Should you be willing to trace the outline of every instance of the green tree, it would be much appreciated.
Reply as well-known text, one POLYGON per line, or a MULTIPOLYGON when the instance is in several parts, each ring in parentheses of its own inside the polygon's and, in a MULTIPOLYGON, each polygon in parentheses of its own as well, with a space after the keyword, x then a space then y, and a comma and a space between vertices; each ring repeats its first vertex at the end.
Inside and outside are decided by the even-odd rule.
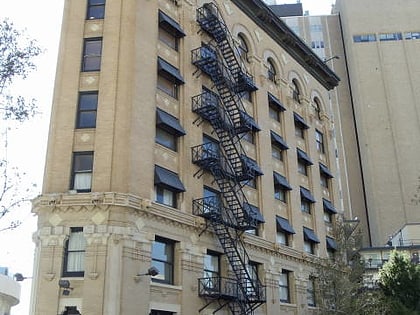
POLYGON ((357 222, 336 222, 335 231, 335 239, 337 243, 337 249, 334 254, 333 258, 322 260, 316 272, 318 287, 318 313, 321 315, 345 314, 350 315, 380 315, 387 314, 387 305, 383 301, 383 295, 381 291, 368 289, 364 286, 363 279, 365 268, 358 252, 361 246, 361 234, 357 227, 357 222))
POLYGON ((400 315, 405 314, 409 315, 420 314, 420 268, 418 264, 412 263, 409 255, 404 253, 398 253, 397 251, 393 251, 388 262, 384 264, 383 268, 379 271, 379 285, 386 297, 391 309, 390 314, 400 315))
MULTIPOLYGON (((29 200, 29 194, 30 188, 24 188, 22 184, 23 173, 19 172, 16 166, 12 165, 7 153, 8 143, 8 135, 11 128, 5 121, 14 121, 23 122, 36 114, 37 107, 35 99, 27 99, 13 89, 13 84, 20 79, 26 79, 29 73, 36 68, 34 60, 42 51, 35 40, 29 38, 24 31, 19 30, 7 19, 0 21, 0 119, 2 122, 0 132, 0 219, 2 219, 13 210, 21 206, 25 201, 29 200)), ((0 226, 0 231, 16 227, 20 223, 16 221, 10 220, 0 226)))

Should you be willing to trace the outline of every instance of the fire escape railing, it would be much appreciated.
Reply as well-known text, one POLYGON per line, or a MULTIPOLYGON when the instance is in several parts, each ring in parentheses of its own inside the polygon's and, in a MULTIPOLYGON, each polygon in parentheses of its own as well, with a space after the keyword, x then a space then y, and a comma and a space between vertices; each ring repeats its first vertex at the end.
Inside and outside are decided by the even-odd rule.
POLYGON ((252 277, 248 269, 250 260, 241 236, 245 230, 254 229, 258 226, 258 219, 248 210, 248 203, 242 188, 243 182, 253 179, 262 174, 255 162, 248 158, 241 144, 241 135, 253 130, 253 119, 246 112, 241 100, 241 93, 245 91, 253 91, 257 89, 251 76, 245 71, 245 67, 238 61, 235 43, 215 3, 207 3, 197 9, 197 21, 203 30, 212 37, 212 41, 192 51, 192 63, 203 73, 209 76, 218 93, 207 90, 192 98, 192 110, 202 118, 210 123, 218 138, 219 144, 205 143, 192 148, 192 161, 202 169, 210 172, 219 186, 221 198, 215 196, 193 200, 193 213, 203 217, 210 223, 224 251, 231 268, 234 278, 211 277, 199 279, 199 295, 209 301, 200 311, 215 301, 219 301, 219 306, 215 312, 227 306, 233 315, 248 315, 266 301, 265 289, 258 277, 252 277))

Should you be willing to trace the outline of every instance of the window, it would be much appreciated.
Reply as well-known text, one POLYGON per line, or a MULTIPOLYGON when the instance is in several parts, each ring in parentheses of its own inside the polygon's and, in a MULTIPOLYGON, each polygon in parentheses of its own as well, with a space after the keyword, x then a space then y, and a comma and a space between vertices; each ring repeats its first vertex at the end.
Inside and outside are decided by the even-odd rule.
POLYGON ((303 117, 296 113, 294 113, 294 117, 295 133, 296 137, 303 139, 305 138, 305 130, 310 128, 308 126, 303 118, 303 117))
POLYGON ((298 168, 298 172, 303 175, 308 176, 308 167, 313 164, 311 160, 307 154, 303 151, 299 149, 297 149, 298 168))
POLYGON ((301 204, 301 211, 310 214, 311 212, 311 204, 315 203, 315 200, 311 193, 308 189, 301 187, 300 186, 301 204))
POLYGON ((337 213, 337 211, 334 206, 329 200, 323 199, 324 220, 324 222, 328 223, 332 223, 333 219, 333 215, 337 213))
POLYGON ((158 32, 159 40, 164 43, 171 48, 175 50, 179 50, 178 49, 179 38, 186 36, 184 32, 178 23, 170 17, 161 11, 159 11, 159 30, 158 32))
POLYGON ((274 120, 278 122, 281 122, 281 113, 286 110, 285 109, 284 107, 281 103, 279 99, 274 96, 270 93, 268 93, 269 114, 269 117, 274 120))
POLYGON ((101 65, 102 43, 102 38, 89 38, 84 40, 83 55, 82 67, 82 71, 86 72, 87 71, 99 71, 101 65))
POLYGON ((316 305, 315 296, 315 279, 311 277, 308 279, 307 286, 307 305, 313 307, 317 306, 316 305))
POLYGON ((105 10, 105 0, 88 0, 87 15, 86 19, 102 19, 104 18, 105 10))
POLYGON ((292 227, 287 219, 277 216, 276 217, 276 230, 277 234, 276 237, 277 243, 287 246, 289 246, 289 240, 291 236, 291 235, 295 234, 293 227, 292 227))
POLYGON ((78 110, 76 128, 95 128, 96 126, 97 107, 98 101, 98 91, 92 92, 85 92, 79 93, 78 110))
POLYGON ((319 120, 321 119, 321 105, 320 101, 316 96, 313 101, 313 104, 316 118, 319 120))
POLYGON ((77 306, 65 306, 65 309, 63 313, 60 314, 64 315, 79 315, 81 314, 77 308, 77 306))
POLYGON ((152 266, 156 267, 159 271, 159 275, 152 277, 152 281, 169 284, 174 284, 174 255, 175 241, 171 240, 157 236, 152 246, 152 266))
POLYGON ((252 288, 257 288, 259 281, 258 272, 258 268, 259 264, 255 262, 251 261, 250 260, 247 266, 247 270, 250 277, 250 282, 248 286, 247 284, 247 289, 249 293, 249 294, 253 294, 257 292, 252 288))
POLYGON ((246 218, 250 224, 251 224, 256 227, 248 230, 246 230, 246 232, 257 235, 257 229, 259 224, 265 223, 264 217, 262 215, 258 207, 255 206, 248 203, 244 203, 243 208, 244 213, 246 218))
POLYGON ((204 214, 216 213, 220 213, 221 211, 221 207, 223 206, 222 201, 220 197, 220 192, 213 189, 205 186, 203 190, 203 210, 204 214))
POLYGON ((151 310, 150 314, 148 315, 172 315, 176 314, 174 312, 159 310, 151 310))
POLYGON ((293 79, 292 82, 292 99, 298 103, 302 102, 301 101, 300 99, 301 95, 300 88, 298 83, 296 79, 293 79))
POLYGON ((321 154, 325 154, 324 138, 323 133, 317 130, 315 130, 316 145, 317 151, 321 154))
POLYGON ((336 241, 332 238, 330 237, 326 237, 326 243, 327 253, 330 259, 334 259, 335 255, 335 253, 337 250, 338 249, 336 241))
POLYGON ((316 244, 320 243, 319 239, 318 238, 315 234, 313 230, 309 229, 310 228, 303 227, 304 241, 304 251, 310 254, 314 255, 315 253, 315 248, 316 244))
POLYGON ((219 289, 220 267, 220 255, 216 253, 209 251, 207 251, 207 253, 204 257, 204 278, 208 278, 205 283, 206 283, 206 289, 219 289))
POLYGON ((220 152, 219 145, 218 141, 206 135, 203 135, 203 150, 202 155, 203 153, 202 159, 209 158, 217 158, 220 156, 220 152))
POLYGON ((249 51, 248 46, 243 34, 238 34, 238 43, 239 41, 238 48, 238 53, 239 57, 242 61, 243 62, 248 62, 248 55, 249 51))
POLYGON ((156 133, 155 142, 172 150, 177 152, 177 138, 186 134, 185 131, 180 124, 177 118, 163 111, 158 108, 156 114, 156 133))
POLYGON ((313 49, 317 49, 324 48, 324 41, 320 40, 315 40, 317 41, 313 41, 311 42, 311 46, 313 49))
POLYGON ((66 242, 64 252, 63 276, 68 277, 83 277, 85 268, 85 257, 86 241, 83 234, 83 227, 71 227, 70 230, 70 234, 68 239, 66 242))
POLYGON ((321 163, 319 164, 320 174, 320 185, 325 188, 328 189, 329 189, 329 180, 334 177, 330 171, 326 166, 321 163))
POLYGON ((154 179, 155 187, 155 202, 163 204, 172 207, 177 208, 177 194, 185 191, 185 189, 177 174, 171 171, 156 165, 155 166, 155 175, 154 179))
POLYGON ((420 39, 420 32, 408 32, 404 33, 404 38, 405 40, 420 39))
POLYGON ((276 69, 274 65, 274 62, 270 57, 267 61, 267 67, 268 65, 267 73, 267 77, 269 81, 275 82, 277 73, 276 74, 276 69))
POLYGON ((252 144, 255 144, 255 135, 253 131, 251 131, 253 130, 249 131, 243 134, 242 139, 252 144))
POLYGON ((158 71, 157 88, 173 98, 178 99, 179 95, 178 96, 179 90, 179 86, 185 83, 178 69, 168 63, 164 60, 159 57, 158 60, 158 71))
POLYGON ((290 276, 291 272, 287 270, 283 269, 282 268, 282 272, 280 275, 279 286, 279 290, 280 302, 285 303, 289 303, 291 302, 290 295, 290 276))
POLYGON ((287 191, 292 190, 292 188, 289 184, 285 177, 275 172, 273 172, 274 186, 274 195, 275 199, 279 200, 285 203, 287 202, 287 191))
POLYGON ((73 154, 72 180, 71 181, 71 190, 75 190, 78 192, 90 192, 91 190, 92 179, 93 165, 93 152, 77 152, 73 154))
POLYGON ((353 37, 353 41, 356 42, 372 42, 376 41, 376 35, 374 34, 366 34, 364 35, 354 35, 353 37))
POLYGON ((289 148, 286 143, 281 136, 276 133, 272 131, 270 133, 271 137, 271 141, 272 155, 273 158, 283 161, 283 151, 287 150, 289 148))
POLYGON ((389 41, 402 40, 402 34, 400 33, 383 33, 379 34, 379 40, 382 41, 389 41))

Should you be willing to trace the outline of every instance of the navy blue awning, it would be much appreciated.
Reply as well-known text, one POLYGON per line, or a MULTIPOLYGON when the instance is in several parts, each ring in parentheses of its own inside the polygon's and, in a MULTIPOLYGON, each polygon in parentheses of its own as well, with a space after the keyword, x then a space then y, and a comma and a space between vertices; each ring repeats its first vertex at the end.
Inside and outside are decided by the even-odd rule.
POLYGON ((171 33, 176 37, 181 38, 179 37, 183 37, 186 35, 179 24, 174 20, 170 17, 161 11, 159 11, 159 26, 163 28, 170 33, 171 33))
POLYGON ((286 110, 284 106, 282 104, 280 100, 270 93, 268 91, 268 101, 270 105, 274 105, 279 111, 284 111, 286 110))
POLYGON ((279 185, 288 190, 292 190, 292 188, 285 177, 281 175, 276 172, 273 172, 274 181, 274 185, 279 185))
POLYGON ((252 159, 245 155, 241 155, 242 160, 245 165, 249 168, 255 172, 256 176, 260 176, 264 175, 264 174, 259 166, 256 161, 252 159))
POLYGON ((183 184, 176 173, 169 170, 161 167, 157 165, 155 165, 154 178, 154 184, 157 185, 162 185, 167 187, 172 190, 174 190, 178 192, 184 192, 185 188, 183 184))
POLYGON ((286 143, 284 139, 279 135, 273 131, 270 131, 271 139, 271 141, 277 145, 280 149, 285 150, 289 149, 289 148, 286 143))
POLYGON ((334 177, 330 171, 326 166, 321 163, 319 163, 320 171, 323 174, 329 178, 333 178, 334 177))
POLYGON ((303 187, 300 187, 300 191, 301 197, 312 203, 315 203, 316 201, 309 190, 303 187))
POLYGON ((184 130, 180 124, 178 119, 175 117, 169 114, 158 108, 157 107, 156 116, 156 125, 161 128, 169 131, 177 136, 182 136, 186 134, 185 130, 184 130))
POLYGON ((336 251, 338 248, 337 244, 335 240, 329 237, 326 237, 326 245, 327 249, 330 249, 336 251))
POLYGON ((258 207, 255 206, 248 203, 244 203, 243 208, 243 209, 250 218, 254 219, 260 223, 265 223, 265 220, 260 211, 258 207))
POLYGON ((317 243, 321 243, 320 242, 318 238, 315 234, 313 230, 309 229, 310 228, 303 227, 304 239, 307 240, 317 243))
POLYGON ((331 202, 325 199, 323 199, 323 205, 324 211, 334 214, 338 213, 337 212, 335 208, 331 202))
POLYGON ((178 69, 173 66, 164 60, 162 58, 158 57, 158 73, 163 74, 167 77, 169 77, 178 84, 184 84, 185 82, 183 78, 178 69))
POLYGON ((245 123, 250 125, 252 130, 252 131, 257 132, 255 131, 260 131, 261 129, 256 122, 254 118, 247 113, 243 111, 240 112, 241 118, 245 123))
POLYGON ((276 219, 277 229, 285 232, 291 234, 295 234, 295 232, 293 228, 290 224, 288 220, 284 218, 277 216, 276 215, 276 219))
POLYGON ((313 163, 310 158, 305 152, 298 148, 297 149, 297 155, 298 159, 303 161, 305 164, 309 165, 313 165, 313 163))
POLYGON ((309 127, 305 121, 303 117, 298 114, 294 112, 294 117, 295 123, 299 124, 299 125, 305 129, 309 129, 309 127))

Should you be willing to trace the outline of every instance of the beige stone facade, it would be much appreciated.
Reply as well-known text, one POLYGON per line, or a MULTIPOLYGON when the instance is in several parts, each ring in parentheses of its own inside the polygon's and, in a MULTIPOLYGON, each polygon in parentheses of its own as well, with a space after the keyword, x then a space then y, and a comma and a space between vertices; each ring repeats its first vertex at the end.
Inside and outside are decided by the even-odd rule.
MULTIPOLYGON (((66 0, 45 171, 43 194, 33 202, 33 211, 38 217, 33 295, 31 314, 129 315, 134 314, 211 314, 218 309, 218 314, 242 314, 228 297, 200 296, 204 273, 233 279, 236 271, 214 231, 203 216, 195 215, 193 201, 222 190, 213 176, 193 163, 192 148, 203 144, 203 139, 218 138, 212 124, 193 112, 191 100, 203 92, 203 86, 217 94, 216 84, 192 63, 191 51, 212 40, 211 36, 202 30, 196 20, 197 9, 203 7, 204 1, 176 0, 145 1, 125 0, 107 0, 104 7, 85 0, 66 0), (144 275, 152 265, 161 267, 157 276, 144 275), (216 259, 206 266, 207 259, 216 259)), ((248 267, 246 274, 264 284, 263 303, 255 310, 254 314, 312 314, 316 308, 312 279, 320 258, 327 258, 333 251, 332 227, 337 215, 344 211, 344 203, 340 196, 340 185, 347 185, 347 178, 336 158, 341 140, 332 118, 336 110, 329 94, 339 81, 330 69, 260 2, 242 1, 216 1, 236 48, 244 41, 248 49, 235 51, 238 59, 245 54, 244 67, 253 77, 258 90, 243 96, 240 103, 256 124, 251 132, 241 136, 241 147, 247 156, 256 162, 264 175, 256 177, 241 188, 248 203, 258 212, 259 224, 256 230, 237 234, 236 244, 243 244, 247 254, 239 253, 248 267)))

